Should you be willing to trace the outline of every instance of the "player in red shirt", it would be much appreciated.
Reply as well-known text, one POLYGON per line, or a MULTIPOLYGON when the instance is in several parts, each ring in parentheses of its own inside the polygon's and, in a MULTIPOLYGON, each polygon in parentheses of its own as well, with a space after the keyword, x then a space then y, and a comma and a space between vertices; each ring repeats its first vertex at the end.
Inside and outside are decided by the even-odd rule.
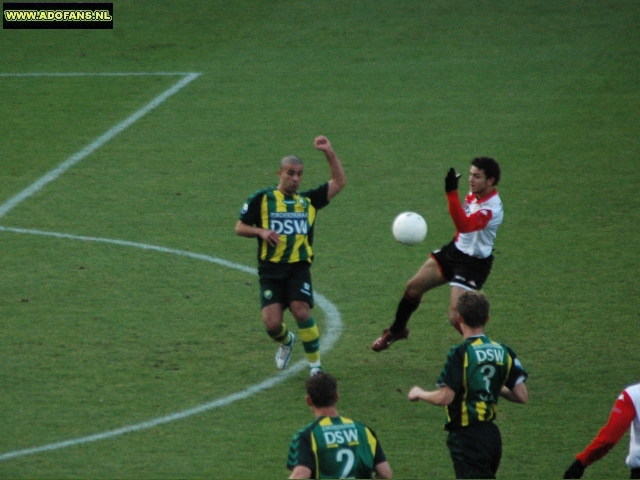
POLYGON ((614 405, 607 423, 584 451, 578 454, 575 460, 565 473, 564 479, 580 479, 588 466, 604 457, 619 441, 631 427, 629 454, 626 459, 626 464, 631 470, 631 479, 640 479, 640 382, 626 388, 620 395, 614 405))
POLYGON ((477 157, 471 163, 469 179, 470 191, 462 206, 458 194, 458 184, 460 176, 452 167, 445 179, 445 188, 450 214, 456 228, 455 238, 447 245, 431 253, 430 257, 412 278, 407 283, 403 298, 399 302, 394 323, 372 344, 372 349, 377 352, 387 349, 395 341, 407 338, 409 333, 407 324, 412 314, 418 307, 424 293, 447 283, 451 285, 449 319, 452 325, 462 334, 458 321, 457 303, 463 292, 471 290, 480 290, 490 273, 493 261, 492 249, 497 230, 503 219, 503 207, 496 187, 500 179, 500 167, 497 161, 488 157, 477 157))

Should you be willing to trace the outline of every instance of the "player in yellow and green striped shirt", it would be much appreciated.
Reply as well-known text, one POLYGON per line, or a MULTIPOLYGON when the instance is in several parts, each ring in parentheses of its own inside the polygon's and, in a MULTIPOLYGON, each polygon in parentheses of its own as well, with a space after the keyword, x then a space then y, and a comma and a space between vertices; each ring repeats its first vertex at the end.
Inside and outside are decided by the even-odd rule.
POLYGON ((262 316, 268 335, 280 344, 276 357, 276 366, 282 370, 288 365, 295 337, 283 322, 284 311, 288 307, 297 323, 312 376, 321 371, 319 330, 311 314, 313 299, 310 266, 313 261, 313 242, 314 228, 317 212, 326 206, 346 186, 346 177, 341 163, 327 138, 319 135, 314 141, 314 147, 325 154, 332 178, 326 183, 312 190, 298 193, 304 170, 302 161, 298 157, 288 156, 282 159, 278 173, 279 181, 277 186, 260 190, 251 195, 243 206, 235 230, 239 236, 258 239, 258 270, 260 281, 262 316))
POLYGON ((419 387, 413 387, 408 394, 409 401, 422 400, 435 405, 447 407, 447 421, 445 428, 449 432, 447 441, 457 478, 495 478, 501 459, 502 451, 502 440, 500 432, 494 421, 496 416, 497 404, 500 397, 516 403, 527 403, 528 393, 525 382, 528 376, 513 350, 503 343, 491 341, 484 333, 484 327, 489 319, 489 303, 485 295, 478 291, 465 291, 460 297, 457 304, 458 318, 464 338, 464 342, 452 348, 437 383, 439 389, 435 391, 425 391, 419 387))
POLYGON ((392 471, 375 432, 361 423, 339 415, 336 405, 338 399, 337 380, 327 373, 321 373, 308 379, 306 385, 307 394, 306 401, 315 416, 315 420, 297 432, 290 443, 287 467, 292 472, 289 478, 371 478, 374 471, 377 478, 392 478, 392 471))

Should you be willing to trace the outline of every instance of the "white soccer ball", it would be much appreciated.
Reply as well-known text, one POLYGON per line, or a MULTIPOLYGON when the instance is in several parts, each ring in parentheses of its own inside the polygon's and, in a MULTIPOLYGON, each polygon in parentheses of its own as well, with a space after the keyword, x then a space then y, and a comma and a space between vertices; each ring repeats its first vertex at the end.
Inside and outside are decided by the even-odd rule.
POLYGON ((403 212, 394 219, 392 226, 392 233, 397 241, 405 245, 411 246, 419 244, 425 239, 427 232, 427 223, 421 215, 414 212, 403 212))

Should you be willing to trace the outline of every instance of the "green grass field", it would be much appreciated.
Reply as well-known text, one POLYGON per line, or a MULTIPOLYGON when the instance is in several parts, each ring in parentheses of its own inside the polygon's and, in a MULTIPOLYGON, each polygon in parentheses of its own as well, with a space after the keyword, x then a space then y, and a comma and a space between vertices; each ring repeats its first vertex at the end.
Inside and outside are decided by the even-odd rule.
MULTIPOLYGON (((313 187, 330 178, 325 159, 312 145, 315 135, 327 134, 343 163, 350 184, 319 216, 315 239, 314 288, 339 312, 340 336, 323 358, 324 367, 340 380, 340 411, 376 429, 397 478, 454 478, 446 443, 444 409, 409 402, 405 396, 412 385, 433 387, 449 348, 460 339, 447 321, 448 286, 429 293, 410 322, 411 338, 377 355, 369 345, 390 322, 406 281, 429 254, 451 239, 455 231, 445 206, 444 177, 449 166, 465 173, 473 156, 490 155, 501 161, 505 220, 497 237, 494 269, 484 289, 493 304, 488 334, 513 346, 530 374, 528 405, 499 404, 498 419, 505 445, 499 478, 558 478, 606 421, 620 389, 640 379, 640 304, 640 216, 633 204, 638 197, 640 5, 636 0, 430 1, 114 1, 114 30, 1 30, 0 37, 0 314, 2 330, 0 478, 283 478, 290 437, 312 418, 303 398, 306 368, 279 377, 273 361, 276 345, 265 335, 259 309, 257 276, 232 265, 255 268, 256 244, 233 233, 240 207, 251 192, 276 182, 279 158, 295 153, 305 161, 305 186, 313 187), (396 214, 407 209, 421 213, 430 225, 426 242, 407 248, 394 241, 389 227, 396 214), (18 202, 20 193, 160 97, 159 104, 18 202), (258 384, 266 387, 220 407, 214 403, 258 384), (189 73, 200 74, 165 97, 189 73), (205 405, 203 412, 177 417, 205 405), (54 76, 42 74, 123 74, 54 76)), ((628 434, 607 457, 587 469, 584 478, 627 478, 628 434)), ((315 308, 322 333, 335 332, 335 312, 315 308)), ((294 363, 304 359, 301 347, 294 352, 294 363)))

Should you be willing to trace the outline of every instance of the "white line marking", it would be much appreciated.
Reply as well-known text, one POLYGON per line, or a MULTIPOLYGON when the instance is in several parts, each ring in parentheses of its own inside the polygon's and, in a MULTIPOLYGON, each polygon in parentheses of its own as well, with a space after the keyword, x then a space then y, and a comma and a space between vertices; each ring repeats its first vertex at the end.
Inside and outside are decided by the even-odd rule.
POLYGON ((67 77, 90 76, 156 76, 154 75, 163 76, 183 76, 195 74, 196 75, 200 75, 199 73, 187 72, 112 72, 96 73, 73 72, 69 73, 0 73, 0 77, 67 77))
POLYGON ((206 255, 194 253, 186 251, 157 246, 141 243, 122 240, 104 238, 88 236, 80 236, 55 232, 51 232, 32 229, 15 228, 0 226, 0 231, 10 232, 24 234, 36 235, 92 242, 98 242, 138 248, 160 252, 173 254, 211 262, 230 268, 240 270, 250 274, 257 275, 257 269, 206 255))
POLYGON ((57 167, 46 174, 27 188, 10 199, 0 206, 0 219, 21 202, 39 191, 47 184, 53 181, 70 168, 82 160, 109 141, 118 134, 130 126, 141 118, 198 77, 200 73, 190 73, 170 88, 158 96, 145 106, 137 111, 126 119, 113 127, 90 144, 69 158, 57 167))
MULTIPOLYGON (((107 439, 121 435, 148 429, 228 405, 236 401, 245 399, 264 390, 269 389, 301 371, 307 365, 307 361, 303 359, 277 375, 247 388, 240 392, 232 394, 196 407, 141 423, 83 437, 32 448, 8 452, 0 455, 0 461, 40 453, 107 439)), ((4 227, 0 226, 0 231, 53 237, 83 241, 98 242, 138 248, 188 257, 211 262, 226 267, 257 275, 256 269, 207 255, 146 244, 114 239, 70 235, 61 233, 36 230, 4 227)), ((330 350, 339 338, 342 331, 342 323, 339 310, 320 293, 314 292, 316 303, 325 312, 327 328, 322 337, 321 348, 322 353, 330 350)))
MULTIPOLYGON (((24 74, 0 74, 0 77, 80 76, 173 75, 186 75, 182 80, 124 121, 114 127, 82 150, 71 157, 23 191, 0 206, 0 218, 21 202, 32 195, 121 132, 200 75, 199 73, 180 73, 159 72, 155 73, 115 73, 93 74, 78 73, 24 74)), ((306 360, 301 360, 284 372, 242 391, 196 407, 145 422, 88 436, 27 449, 13 451, 0 455, 0 461, 111 438, 128 433, 144 430, 230 404, 238 400, 246 399, 255 394, 272 387, 296 374, 306 366, 306 360)), ((173 254, 211 262, 228 268, 232 268, 256 275, 256 269, 206 255, 146 244, 121 240, 82 236, 36 230, 4 227, 0 226, 0 231, 46 236, 76 240, 107 243, 173 254)), ((322 352, 330 350, 341 335, 342 323, 340 314, 336 307, 318 292, 314 292, 316 302, 325 312, 328 329, 323 333, 322 352)))

